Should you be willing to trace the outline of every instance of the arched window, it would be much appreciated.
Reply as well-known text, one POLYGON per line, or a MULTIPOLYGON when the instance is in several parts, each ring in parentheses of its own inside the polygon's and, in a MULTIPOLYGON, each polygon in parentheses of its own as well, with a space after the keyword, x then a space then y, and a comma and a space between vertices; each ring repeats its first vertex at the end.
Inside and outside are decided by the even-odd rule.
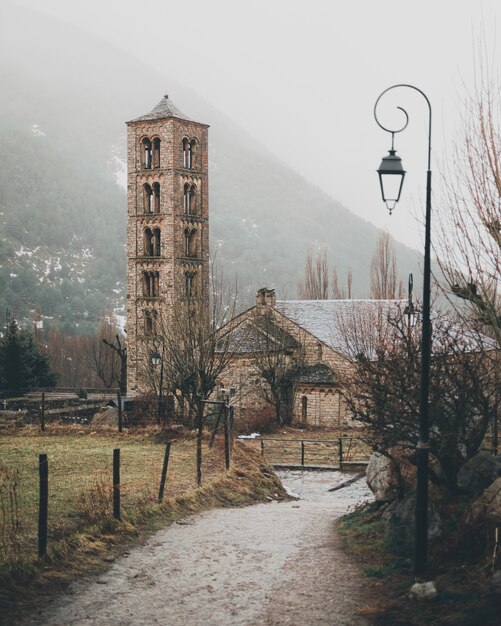
POLYGON ((153 186, 153 211, 156 213, 160 213, 160 185, 158 182, 154 182, 152 188, 153 186))
POLYGON ((191 213, 191 201, 190 186, 187 182, 184 186, 183 205, 184 213, 188 215, 191 213))
POLYGON ((153 234, 151 229, 147 228, 144 230, 143 241, 143 246, 144 256, 153 256, 153 234))
POLYGON ((189 169, 191 169, 194 167, 196 154, 196 140, 192 140, 189 145, 189 169))
POLYGON ((153 319, 152 312, 149 310, 145 310, 144 315, 144 331, 146 335, 152 335, 153 333, 153 319))
POLYGON ((189 169, 191 168, 191 146, 190 142, 188 138, 184 138, 182 143, 183 149, 183 167, 189 169))
POLYGON ((152 213, 153 209, 153 195, 151 186, 147 183, 143 185, 144 210, 145 213, 152 213))
POLYGON ((197 188, 195 184, 193 184, 190 189, 189 192, 189 199, 190 213, 193 215, 197 215, 197 199, 196 194, 197 192, 197 188))
POLYGON ((152 256, 161 256, 161 250, 160 229, 156 227, 153 231, 152 242, 152 256))
POLYGON ((143 167, 148 169, 152 167, 152 144, 149 138, 145 138, 142 140, 143 150, 142 163, 143 167))
POLYGON ((316 345, 317 351, 317 358, 320 362, 322 360, 323 356, 323 347, 321 343, 319 341, 316 345))
POLYGON ((160 140, 158 137, 153 139, 153 167, 157 168, 160 167, 160 140))
POLYGON ((186 297, 191 298, 197 296, 196 281, 196 272, 185 272, 185 293, 186 297))
POLYGON ((185 231, 185 257, 197 257, 196 234, 196 230, 187 228, 185 231))
POLYGON ((153 272, 143 271, 143 297, 159 297, 159 272, 153 272))
POLYGON ((301 413, 302 421, 305 422, 307 421, 307 410, 308 400, 307 396, 302 396, 301 401, 301 413))

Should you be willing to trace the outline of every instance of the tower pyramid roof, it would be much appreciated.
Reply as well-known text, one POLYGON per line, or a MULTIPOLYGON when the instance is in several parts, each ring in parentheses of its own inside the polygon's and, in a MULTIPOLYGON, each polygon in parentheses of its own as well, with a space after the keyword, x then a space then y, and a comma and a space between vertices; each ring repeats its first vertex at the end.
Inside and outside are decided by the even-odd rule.
POLYGON ((192 121, 177 108, 170 99, 168 95, 164 95, 161 101, 148 113, 130 121, 134 122, 143 121, 160 119, 172 117, 189 121, 192 121))

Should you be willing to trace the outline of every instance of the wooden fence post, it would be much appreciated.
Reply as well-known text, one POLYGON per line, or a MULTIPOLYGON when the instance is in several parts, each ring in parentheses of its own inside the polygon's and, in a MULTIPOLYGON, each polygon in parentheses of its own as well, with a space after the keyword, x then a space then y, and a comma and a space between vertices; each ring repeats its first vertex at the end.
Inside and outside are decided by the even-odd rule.
POLYGON ((264 441, 261 437, 261 455, 264 456, 264 441))
POLYGON ((197 484, 199 487, 202 483, 202 452, 203 430, 203 416, 204 406, 201 398, 198 407, 198 415, 197 419, 198 423, 197 436, 197 443, 196 447, 197 457, 197 484))
POLYGON ((166 445, 162 471, 158 499, 158 503, 161 503, 163 499, 168 467, 169 460, 170 454, 171 442, 169 441, 166 445))
POLYGON ((38 532, 38 553, 39 557, 45 557, 47 550, 48 524, 48 459, 46 454, 39 454, 39 509, 38 532))
POLYGON ((42 392, 41 397, 41 416, 40 423, 41 431, 44 432, 45 428, 45 392, 42 392))
POLYGON ((120 505, 120 449, 114 449, 113 454, 113 515, 116 520, 121 520, 120 505))
POLYGON ((229 407, 226 402, 224 405, 224 437, 225 459, 225 467, 227 471, 230 467, 230 452, 229 429, 229 407))
POLYGON ((121 434, 123 430, 122 411, 122 407, 121 394, 119 390, 117 394, 118 410, 118 429, 121 434))

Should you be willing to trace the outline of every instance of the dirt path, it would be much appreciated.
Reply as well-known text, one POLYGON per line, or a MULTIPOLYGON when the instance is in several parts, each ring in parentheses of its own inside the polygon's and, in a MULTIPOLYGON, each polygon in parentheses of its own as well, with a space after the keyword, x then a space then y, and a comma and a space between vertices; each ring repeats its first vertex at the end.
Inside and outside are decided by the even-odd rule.
POLYGON ((347 476, 290 472, 284 473, 283 482, 304 498, 296 502, 262 504, 242 509, 220 509, 201 514, 156 533, 146 545, 136 548, 116 561, 107 573, 94 580, 84 580, 72 585, 70 592, 42 613, 32 617, 26 624, 59 626, 94 625, 133 626, 159 624, 163 626, 279 626, 365 625, 367 621, 355 615, 356 608, 364 603, 357 570, 340 550, 334 530, 336 519, 352 504, 368 496, 363 480, 335 493, 327 493, 327 488, 347 476))

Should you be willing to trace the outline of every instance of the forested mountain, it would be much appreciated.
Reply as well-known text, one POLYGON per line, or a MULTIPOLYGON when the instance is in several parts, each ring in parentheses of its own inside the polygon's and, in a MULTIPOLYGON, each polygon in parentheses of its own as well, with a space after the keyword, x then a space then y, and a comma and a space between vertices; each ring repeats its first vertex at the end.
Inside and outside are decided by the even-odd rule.
MULTIPOLYGON (((168 78, 169 66, 183 59, 166 59, 164 77, 115 47, 54 19, 30 12, 5 0, 0 5, 0 291, 0 311, 8 309, 19 318, 30 318, 35 307, 67 332, 86 332, 103 311, 123 306, 125 299, 125 232, 126 214, 125 189, 117 183, 117 171, 122 168, 125 151, 125 121, 150 111, 166 92, 189 117, 210 124, 210 177, 211 251, 216 253, 227 279, 237 275, 242 304, 264 285, 276 287, 280 297, 294 297, 308 248, 315 242, 328 245, 330 262, 337 265, 341 278, 351 266, 355 295, 368 294, 369 266, 378 231, 294 172, 193 91, 168 78)), ((417 268, 417 254, 401 245, 396 246, 399 269, 404 276, 417 268)))

